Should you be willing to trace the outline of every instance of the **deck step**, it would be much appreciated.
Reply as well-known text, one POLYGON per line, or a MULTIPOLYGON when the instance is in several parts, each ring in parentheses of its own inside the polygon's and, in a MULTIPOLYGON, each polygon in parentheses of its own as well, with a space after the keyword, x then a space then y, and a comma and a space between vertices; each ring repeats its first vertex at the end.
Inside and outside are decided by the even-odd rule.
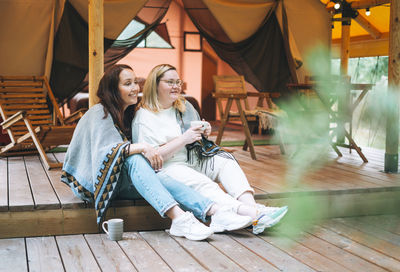
MULTIPOLYGON (((272 206, 289 205, 289 213, 286 220, 293 221, 366 215, 396 214, 400 205, 400 187, 388 189, 363 189, 344 192, 343 191, 297 192, 278 193, 265 195, 257 195, 257 202, 272 206)), ((94 208, 82 208, 66 209, 55 209, 24 211, 14 211, 0 212, 0 238, 6 238, 74 234, 97 233, 101 232, 96 223, 96 216, 94 208)), ((106 219, 113 218, 124 218, 124 231, 162 230, 170 227, 170 220, 161 218, 159 214, 150 206, 145 204, 133 206, 126 202, 118 202, 108 210, 106 219)))

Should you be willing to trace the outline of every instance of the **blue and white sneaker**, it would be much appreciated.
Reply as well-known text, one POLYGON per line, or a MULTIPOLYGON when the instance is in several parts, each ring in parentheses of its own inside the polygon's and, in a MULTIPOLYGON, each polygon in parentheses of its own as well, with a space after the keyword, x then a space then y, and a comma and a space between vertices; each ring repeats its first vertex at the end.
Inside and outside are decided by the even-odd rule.
POLYGON ((259 215, 256 220, 253 221, 253 234, 259 234, 263 232, 267 228, 273 227, 275 225, 282 219, 287 212, 288 211, 288 207, 286 206, 278 208, 274 207, 270 207, 262 206, 265 208, 259 209, 259 215))

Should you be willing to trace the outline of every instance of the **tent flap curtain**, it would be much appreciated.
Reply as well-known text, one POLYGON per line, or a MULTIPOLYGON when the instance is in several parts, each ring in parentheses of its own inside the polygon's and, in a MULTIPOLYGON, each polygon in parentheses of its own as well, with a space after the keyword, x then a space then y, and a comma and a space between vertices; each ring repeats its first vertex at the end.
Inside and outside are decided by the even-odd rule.
MULTIPOLYGON (((77 92, 78 87, 85 77, 88 71, 88 25, 70 3, 66 1, 62 18, 57 32, 55 37, 54 46, 53 62, 50 79, 50 84, 56 97, 61 101, 62 101, 71 97, 77 92)), ((112 43, 112 40, 106 39, 104 45, 105 49, 110 47, 112 43)))
MULTIPOLYGON (((87 80, 88 64, 88 24, 81 16, 71 4, 68 0, 65 4, 64 11, 55 39, 53 61, 50 83, 56 97, 61 101, 65 102, 72 97, 78 92, 86 89, 88 84, 87 80)), ((104 48, 105 52, 104 59, 104 68, 106 69, 117 62, 132 50, 155 29, 167 12, 171 0, 160 2, 149 0, 137 14, 132 14, 131 17, 146 23, 146 28, 138 33, 133 33, 130 39, 120 40, 104 39, 104 48)))
POLYGON ((277 3, 274 3, 264 15, 264 19, 254 33, 247 38, 238 42, 234 42, 219 23, 206 4, 198 3, 207 1, 183 0, 184 6, 189 16, 202 35, 213 48, 219 57, 226 62, 239 74, 244 75, 245 79, 253 85, 258 90, 264 92, 279 92, 283 93, 287 92, 286 83, 293 81, 291 72, 291 68, 288 61, 291 57, 287 55, 287 40, 285 40, 275 13, 277 3))

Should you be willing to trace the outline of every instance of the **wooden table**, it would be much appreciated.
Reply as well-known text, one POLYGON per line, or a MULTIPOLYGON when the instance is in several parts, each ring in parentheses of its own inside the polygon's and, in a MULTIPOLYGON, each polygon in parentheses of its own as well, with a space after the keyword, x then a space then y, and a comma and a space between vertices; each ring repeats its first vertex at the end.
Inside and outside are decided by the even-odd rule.
POLYGON ((322 92, 318 87, 318 82, 314 83, 291 83, 287 84, 288 89, 303 90, 312 90, 320 100, 330 116, 331 121, 338 125, 335 129, 337 134, 342 133, 349 140, 349 144, 334 142, 332 143, 332 147, 339 156, 342 156, 341 152, 338 150, 337 146, 343 146, 351 149, 355 149, 364 162, 368 162, 367 158, 363 154, 360 147, 355 142, 352 136, 352 122, 353 114, 355 110, 367 93, 375 85, 373 84, 346 83, 334 85, 335 82, 331 82, 333 87, 345 88, 340 91, 343 95, 339 95, 339 90, 334 88, 332 92, 322 92), (334 110, 334 106, 339 99, 346 106, 334 110), (349 131, 346 130, 343 119, 344 116, 348 118, 350 125, 349 131), (351 91, 360 91, 354 101, 350 96, 351 91))

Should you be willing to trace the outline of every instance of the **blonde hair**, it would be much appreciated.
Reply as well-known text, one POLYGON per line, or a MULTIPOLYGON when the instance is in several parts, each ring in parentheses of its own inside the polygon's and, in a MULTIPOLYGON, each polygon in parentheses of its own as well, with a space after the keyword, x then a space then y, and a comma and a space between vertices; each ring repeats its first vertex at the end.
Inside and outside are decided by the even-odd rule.
MULTIPOLYGON (((174 70, 176 71, 176 68, 174 66, 167 64, 161 64, 154 67, 150 72, 145 82, 143 89, 143 95, 142 99, 140 103, 140 107, 142 107, 151 111, 157 112, 163 109, 158 99, 158 85, 160 80, 167 71, 174 70)), ((186 111, 185 102, 185 98, 180 95, 177 100, 173 103, 173 107, 178 110, 182 113, 186 111)))

